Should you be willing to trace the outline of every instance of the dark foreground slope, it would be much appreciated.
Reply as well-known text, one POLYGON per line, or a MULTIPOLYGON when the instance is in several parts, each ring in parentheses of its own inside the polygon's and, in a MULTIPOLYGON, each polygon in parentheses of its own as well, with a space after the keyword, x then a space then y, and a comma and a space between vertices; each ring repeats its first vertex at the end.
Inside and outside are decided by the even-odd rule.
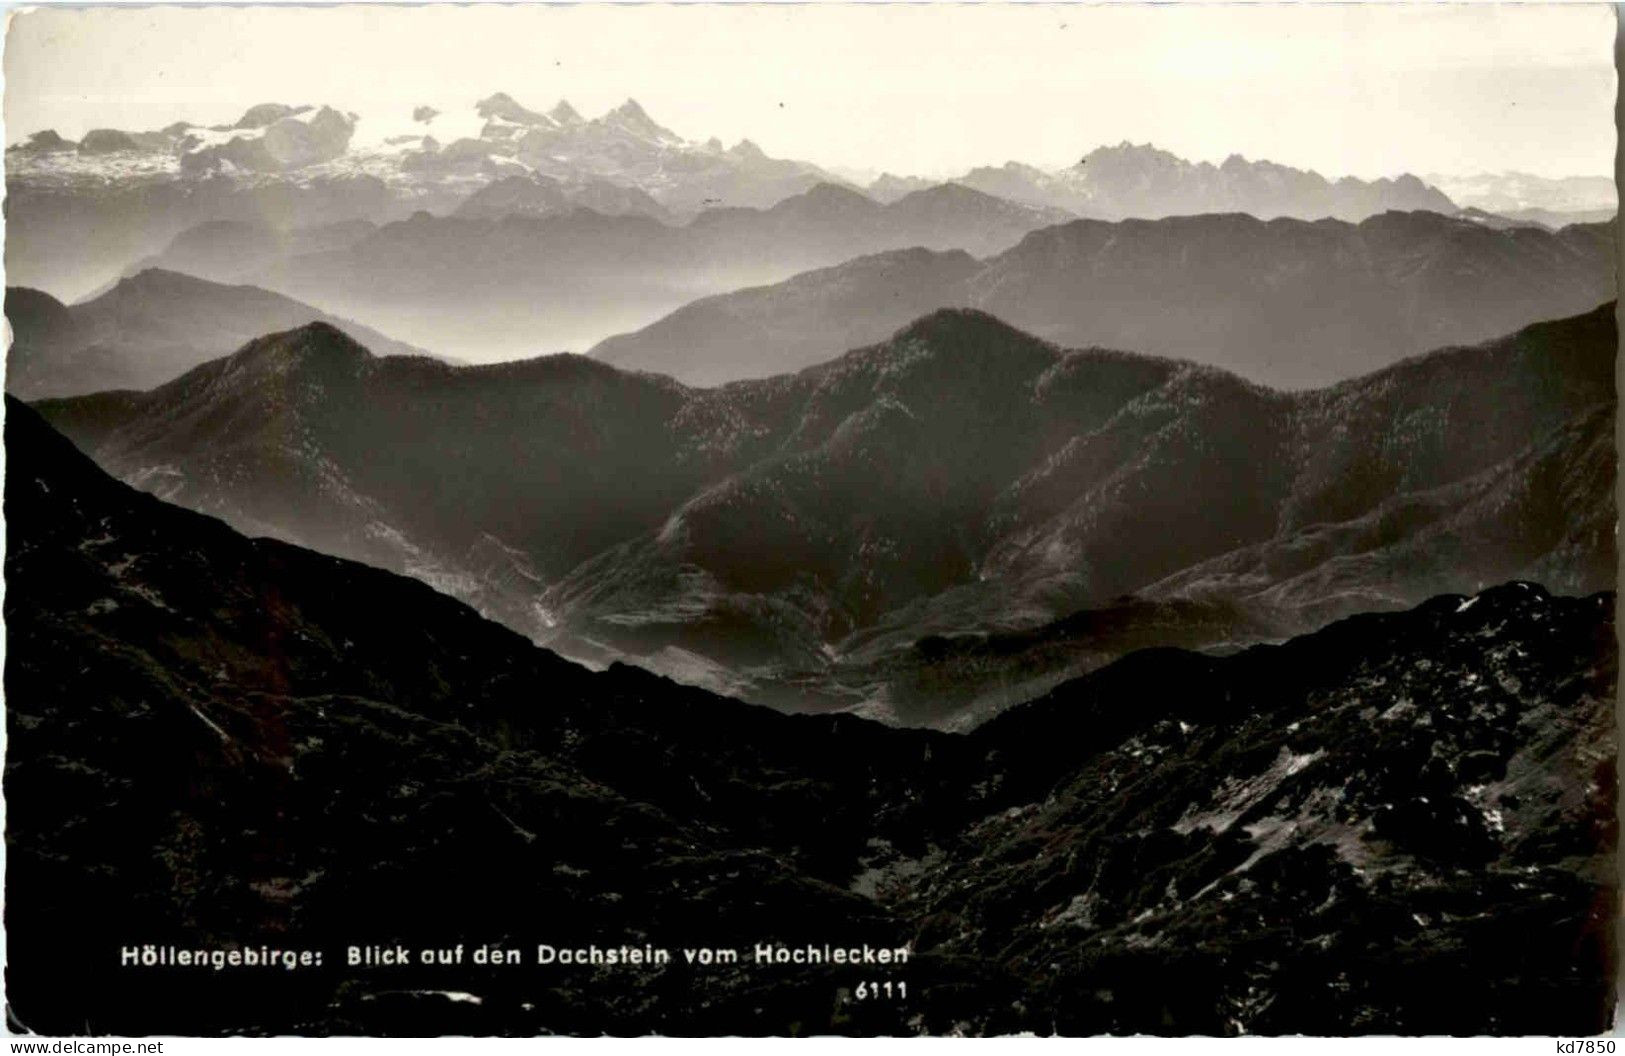
POLYGON ((1523 583, 1342 622, 1312 636, 1219 659, 1170 650, 1136 654, 966 735, 894 730, 846 717, 791 717, 721 699, 622 667, 590 675, 414 581, 233 531, 112 481, 20 404, 7 402, 7 997, 14 1022, 44 1033, 419 1032, 909 1033, 998 1032, 1593 1033, 1609 1024, 1614 792, 1612 597, 1558 598, 1523 583), (397 942, 416 949, 496 943, 532 958, 537 943, 671 946, 678 960, 667 967, 344 967, 345 946, 397 942), (322 965, 296 969, 120 966, 121 946, 224 950, 250 945, 321 952, 322 965), (753 965, 752 947, 777 942, 912 947, 904 967, 753 965), (687 967, 680 946, 738 948, 739 965, 687 967), (858 984, 907 982, 906 998, 858 1001, 858 984))

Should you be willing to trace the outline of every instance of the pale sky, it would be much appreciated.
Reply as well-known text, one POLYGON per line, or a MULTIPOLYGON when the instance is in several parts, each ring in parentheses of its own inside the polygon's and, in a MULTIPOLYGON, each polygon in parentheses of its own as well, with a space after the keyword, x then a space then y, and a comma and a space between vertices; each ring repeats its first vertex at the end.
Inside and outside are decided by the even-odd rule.
POLYGON ((40 9, 14 16, 5 44, 5 141, 48 127, 75 139, 94 126, 152 130, 173 122, 228 123, 258 102, 312 103, 396 120, 418 103, 453 110, 499 90, 538 110, 566 97, 589 118, 633 96, 658 120, 686 138, 752 139, 772 155, 852 168, 941 176, 1012 159, 1047 166, 1067 165, 1098 144, 1150 141, 1188 158, 1217 161, 1232 153, 1315 169, 1328 176, 1520 170, 1545 175, 1605 175, 1613 172, 1614 14, 1609 5, 1272 6, 830 5, 247 7, 40 9))

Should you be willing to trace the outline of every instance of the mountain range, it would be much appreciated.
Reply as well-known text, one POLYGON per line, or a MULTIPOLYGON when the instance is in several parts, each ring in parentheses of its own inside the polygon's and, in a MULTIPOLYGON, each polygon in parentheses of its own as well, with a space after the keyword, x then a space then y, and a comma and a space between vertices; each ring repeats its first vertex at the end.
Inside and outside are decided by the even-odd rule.
POLYGON ((703 298, 640 330, 601 341, 590 353, 617 366, 668 373, 690 384, 713 384, 801 369, 857 345, 881 340, 927 308, 964 306, 983 309, 1023 329, 1065 345, 1125 348, 1197 360, 1270 385, 1300 388, 1344 380, 1438 346, 1479 342, 1534 321, 1577 313, 1609 298, 1616 282, 1612 225, 1574 225, 1553 233, 1530 227, 1496 228, 1434 213, 1384 213, 1356 224, 1220 215, 1119 222, 1079 221, 1037 230, 1006 251, 984 260, 915 250, 866 258, 792 277, 784 282, 703 298))
POLYGON ((1125 141, 1117 145, 1096 147, 1070 168, 1049 171, 1016 162, 970 170, 959 182, 1017 202, 1061 208, 1083 217, 1108 220, 1216 213, 1245 212, 1264 219, 1286 216, 1308 219, 1332 218, 1355 221, 1383 212, 1423 210, 1450 213, 1457 207, 1443 192, 1410 174, 1366 182, 1349 176, 1330 181, 1319 174, 1263 160, 1251 161, 1233 154, 1219 164, 1189 161, 1151 144, 1136 145, 1125 141))
POLYGON ((416 217, 388 224, 324 225, 279 235, 252 225, 215 223, 191 229, 143 264, 273 289, 434 350, 470 359, 508 358, 561 347, 590 347, 607 361, 707 384, 798 369, 883 337, 930 308, 973 305, 1063 344, 1126 347, 1209 362, 1270 384, 1299 387, 1343 379, 1438 345, 1482 340, 1539 319, 1574 313, 1611 296, 1614 266, 1609 225, 1574 225, 1559 231, 1428 213, 1384 214, 1361 222, 1258 220, 1240 214, 1145 221, 1053 223, 1057 217, 950 184, 911 193, 887 206, 829 183, 766 210, 714 210, 676 228, 633 210, 616 217, 574 207, 559 187, 528 182, 503 194, 537 193, 538 215, 416 217))
POLYGON ((7 359, 7 391, 24 399, 76 395, 109 389, 150 389, 203 363, 234 351, 256 335, 320 320, 334 326, 383 355, 426 355, 422 351, 283 296, 249 286, 227 286, 168 271, 147 268, 88 301, 69 306, 40 291, 17 287, 5 290, 5 314, 12 333, 7 359))
POLYGON ((53 130, 42 130, 7 148, 8 169, 44 182, 71 183, 98 179, 231 173, 281 173, 326 163, 345 154, 356 128, 357 116, 327 107, 266 103, 251 107, 235 123, 204 126, 178 120, 157 131, 133 131, 105 128, 90 129, 78 142, 65 139, 53 130))
POLYGON ((1428 174, 1425 179, 1445 192, 1461 207, 1473 207, 1516 218, 1568 218, 1567 222, 1606 218, 1618 211, 1618 197, 1613 178, 1609 176, 1577 176, 1553 178, 1518 172, 1468 175, 1428 174))
POLYGON ((961 735, 890 729, 846 716, 781 716, 621 667, 595 674, 565 662, 417 582, 270 540, 253 539, 109 479, 25 406, 6 400, 7 1012, 15 1029, 53 1034, 1006 1034, 1596 1034, 1612 1021, 1615 645, 1611 595, 1558 598, 1527 582, 1433 599, 1412 611, 1350 618, 1309 636, 1220 658, 1169 649, 1138 653, 961 735), (120 949, 139 951, 307 950, 311 963, 288 968, 129 966, 120 949), (904 948, 907 962, 885 967, 750 964, 755 945, 904 948), (536 965, 540 944, 669 947, 672 963, 610 970, 536 965), (464 950, 461 966, 346 967, 347 945, 464 950), (690 967, 680 951, 701 945, 738 951, 742 962, 690 967), (525 962, 500 968, 469 963, 484 949, 518 950, 525 962), (881 981, 906 985, 902 1000, 866 1000, 881 981))
POLYGON ((1015 205, 963 187, 939 185, 884 206, 849 188, 825 182, 768 208, 711 209, 680 226, 669 225, 629 200, 616 216, 585 207, 563 187, 529 178, 514 178, 477 193, 450 217, 423 213, 375 228, 353 225, 354 240, 317 250, 262 238, 264 256, 233 252, 243 241, 235 230, 217 225, 187 232, 148 263, 185 270, 198 269, 206 279, 259 284, 347 317, 361 319, 422 346, 470 359, 507 358, 570 347, 585 347, 611 333, 648 322, 698 296, 786 278, 810 267, 831 265, 874 251, 915 246, 987 254, 1010 247, 1029 232, 1066 218, 1054 211, 1015 205))
MULTIPOLYGON (((445 111, 426 104, 368 117, 325 106, 265 103, 250 107, 237 121, 209 126, 180 119, 158 130, 95 129, 77 142, 43 129, 6 149, 10 220, 7 255, 8 280, 72 300, 106 285, 189 228, 217 221, 257 223, 283 230, 349 220, 386 224, 422 211, 478 217, 555 214, 567 205, 683 223, 710 210, 767 209, 828 183, 858 189, 811 162, 770 157, 748 139, 726 147, 718 139, 688 140, 658 123, 634 99, 589 120, 564 100, 543 112, 500 92, 445 111)), ((1152 146, 1127 144, 1093 148, 1078 165, 1052 172, 1017 163, 977 168, 950 182, 1006 200, 1005 208, 1045 210, 1056 220, 1244 210, 1263 216, 1362 218, 1386 210, 1456 211, 1449 198, 1411 176, 1371 181, 1335 180, 1266 161, 1227 160, 1221 165, 1191 163, 1152 146)), ((942 185, 942 179, 887 176, 871 183, 873 196, 885 203, 942 185)), ((866 250, 940 244, 926 240, 868 245, 866 250)), ((984 253, 973 244, 948 233, 945 245, 984 253)), ((832 264, 845 257, 804 263, 832 264)))
POLYGON ((581 207, 608 216, 641 215, 669 224, 676 223, 673 215, 655 199, 637 188, 623 186, 600 179, 578 184, 567 184, 549 177, 529 174, 502 177, 472 193, 453 211, 456 216, 477 219, 496 219, 512 215, 537 217, 568 214, 581 207))
POLYGON ((402 219, 421 209, 447 215, 467 199, 508 178, 557 180, 594 208, 655 195, 661 207, 688 216, 709 204, 764 208, 832 178, 814 165, 769 158, 746 140, 726 150, 718 142, 689 143, 655 124, 633 100, 593 120, 583 120, 565 102, 540 115, 499 92, 463 110, 440 112, 426 105, 371 121, 327 107, 266 103, 252 107, 235 123, 207 127, 180 120, 158 131, 96 130, 77 143, 46 129, 6 149, 9 218, 7 246, 8 280, 72 299, 113 279, 134 261, 151 256, 186 228, 218 220, 257 222, 287 229, 332 221, 402 219))
POLYGON ((371 146, 358 153, 355 163, 391 182, 526 175, 573 183, 607 181, 648 194, 676 214, 687 217, 711 205, 764 208, 834 177, 810 162, 772 158, 747 139, 726 148, 718 139, 688 140, 655 121, 633 98, 595 118, 585 118, 565 99, 544 112, 528 108, 501 91, 477 102, 471 111, 438 111, 419 107, 410 123, 385 117, 371 146))
POLYGON ((1443 349, 1328 388, 1288 394, 1191 362, 1095 349, 1065 350, 975 311, 936 311, 877 344, 800 373, 702 390, 567 354, 481 368, 373 354, 323 323, 262 338, 147 394, 120 393, 39 404, 44 415, 118 477, 248 530, 415 575, 539 641, 599 664, 621 656, 690 681, 794 710, 856 708, 896 723, 958 725, 1158 636, 1204 646, 1281 637, 1342 616, 1524 576, 1566 593, 1603 589, 1613 582, 1613 305, 1471 347, 1443 349), (1089 626, 1111 630, 1091 652, 1062 647, 1089 626), (949 671, 955 693, 931 692, 933 677, 949 671))
MULTIPOLYGON (((718 139, 688 140, 660 124, 634 99, 588 120, 564 99, 544 113, 498 91, 465 109, 439 110, 426 105, 368 120, 332 108, 269 103, 253 106, 234 124, 204 127, 181 120, 154 132, 96 129, 76 143, 46 129, 8 148, 9 169, 25 181, 67 183, 111 178, 276 173, 298 178, 367 175, 407 192, 435 182, 481 181, 524 174, 570 183, 605 181, 644 192, 677 215, 688 216, 712 206, 765 208, 823 182, 840 182, 831 172, 809 162, 771 158, 748 139, 726 148, 718 139)), ((1266 218, 1282 215, 1359 219, 1387 209, 1453 211, 1451 200, 1413 175, 1368 181, 1348 177, 1331 181, 1313 172, 1233 155, 1219 165, 1187 161, 1163 149, 1127 143, 1095 147, 1068 169, 1046 170, 1016 162, 972 169, 957 181, 1011 201, 1103 219, 1246 210, 1266 218)), ((885 174, 870 185, 877 198, 890 201, 942 181, 885 174)))
POLYGON ((41 179, 17 170, 8 152, 5 256, 7 283, 39 289, 67 302, 92 296, 132 271, 151 264, 150 258, 189 229, 225 222, 284 232, 300 229, 375 223, 407 216, 415 208, 453 209, 468 191, 426 189, 424 196, 401 202, 384 182, 373 177, 346 175, 312 176, 295 181, 267 175, 197 177, 109 175, 84 182, 41 179))

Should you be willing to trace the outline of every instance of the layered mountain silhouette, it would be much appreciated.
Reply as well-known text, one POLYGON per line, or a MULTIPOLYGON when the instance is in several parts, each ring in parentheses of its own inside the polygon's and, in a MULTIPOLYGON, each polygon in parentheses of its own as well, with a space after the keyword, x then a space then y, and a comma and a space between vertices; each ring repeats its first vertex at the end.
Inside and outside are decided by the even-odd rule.
POLYGON ((516 175, 501 178, 475 191, 457 207, 454 215, 469 218, 492 219, 510 215, 539 216, 567 214, 578 208, 585 208, 608 216, 641 215, 669 223, 673 220, 671 213, 652 197, 637 188, 621 186, 601 179, 572 185, 544 176, 516 175))
POLYGON ((614 216, 551 198, 566 191, 537 184, 552 205, 535 213, 486 201, 465 213, 440 218, 425 213, 384 226, 343 248, 274 258, 243 278, 349 317, 367 320, 405 338, 469 358, 511 357, 591 344, 610 333, 649 321, 697 296, 788 277, 807 268, 829 265, 877 251, 918 246, 985 254, 1008 248, 1028 233, 1065 217, 1052 211, 1014 205, 962 187, 935 187, 884 206, 851 189, 824 183, 766 209, 722 208, 706 211, 683 226, 671 226, 631 207, 614 216))
POLYGON ((619 367, 661 372, 693 385, 714 385, 743 378, 760 378, 817 364, 842 351, 879 340, 919 315, 967 300, 961 289, 984 265, 964 250, 939 252, 915 247, 862 257, 832 267, 805 272, 782 282, 702 298, 636 332, 605 339, 587 354, 619 367))
POLYGON ((676 228, 635 212, 610 217, 572 205, 564 188, 544 186, 540 213, 485 219, 420 216, 378 228, 358 224, 310 229, 299 241, 249 236, 227 224, 187 232, 153 262, 222 281, 253 282, 430 347, 477 359, 594 344, 605 331, 639 326, 686 301, 673 315, 592 346, 609 361, 703 385, 796 370, 887 334, 922 312, 938 307, 977 306, 1059 343, 1133 348, 1208 362, 1270 384, 1299 387, 1340 380, 1444 343, 1480 341, 1533 321, 1579 311, 1611 295, 1614 268, 1609 227, 1579 224, 1559 231, 1426 213, 1387 214, 1355 224, 1210 216, 1143 221, 1052 223, 1057 217, 951 185, 913 193, 885 206, 835 185, 823 185, 768 210, 716 210, 676 228), (974 272, 962 259, 899 252, 891 262, 854 259, 896 247, 985 255, 974 272))
POLYGON ((124 278, 151 267, 225 283, 240 283, 264 269, 266 262, 299 255, 343 250, 376 232, 378 225, 369 220, 359 219, 288 228, 251 220, 218 220, 202 223, 180 232, 158 252, 134 265, 124 278))
POLYGON ((259 222, 283 229, 351 219, 387 223, 422 209, 445 215, 484 190, 483 202, 512 192, 489 188, 515 177, 534 184, 547 178, 567 185, 583 204, 601 211, 649 212, 648 195, 658 199, 656 208, 688 216, 711 205, 764 208, 833 178, 810 163, 770 158, 746 140, 726 150, 719 142, 688 142, 659 126, 632 100, 597 118, 583 120, 566 102, 539 114, 500 92, 466 108, 442 111, 427 106, 364 118, 323 107, 267 103, 252 107, 234 124, 208 128, 182 119, 158 131, 97 130, 76 144, 47 129, 7 149, 8 280, 74 299, 106 283, 189 227, 218 220, 259 222))
MULTIPOLYGON (((1597 1033, 1612 1021, 1615 647, 1611 596, 1557 598, 1528 582, 1433 599, 1411 612, 1361 616, 1300 639, 1220 658, 1167 649, 1136 654, 963 735, 889 729, 849 717, 778 716, 618 666, 598 675, 564 662, 415 581, 233 530, 110 480, 28 409, 8 399, 6 496, 8 1003, 13 1022, 44 1033, 996 1034, 1597 1033), (122 948, 306 951, 322 960, 291 969, 123 965, 122 948), (535 964, 536 946, 668 947, 672 963, 607 971, 535 964), (906 948, 903 965, 755 965, 756 945, 906 948), (461 966, 347 967, 348 945, 465 948, 461 966), (869 976, 907 985, 907 1001, 858 1000, 856 984, 869 976), (741 963, 689 967, 683 946, 736 949, 741 963), (525 958, 501 969, 471 963, 488 944, 525 958)), ((301 369, 285 339, 276 354, 291 376, 301 369)), ((300 339, 343 339, 318 324, 300 339)))
POLYGON ((1434 213, 1388 213, 1354 224, 1218 215, 1116 223, 1080 221, 1035 231, 1009 250, 972 266, 961 258, 916 253, 859 261, 794 277, 782 283, 701 299, 638 331, 607 339, 591 353, 619 366, 663 372, 698 385, 798 370, 866 341, 879 341, 927 307, 979 307, 1025 330, 1067 345, 1129 348, 1204 362, 1270 385, 1301 388, 1350 378, 1439 345, 1482 341, 1535 321, 1579 312, 1611 296, 1616 277, 1611 225, 1574 225, 1552 233, 1532 227, 1495 228, 1434 213))
POLYGON ((1257 221, 1244 217, 1171 219, 1159 230, 1147 222, 1125 222, 1145 235, 1125 239, 1123 228, 1082 222, 1042 231, 996 261, 974 284, 975 304, 1033 332, 1066 343, 1098 342, 1189 357, 1219 342, 1237 350, 1234 355, 1201 357, 1207 362, 1293 387, 1341 379, 1438 345, 1479 341, 1537 320, 1577 312, 1611 296, 1615 282, 1610 225, 1575 225, 1553 235, 1529 229, 1496 231, 1426 213, 1389 213, 1350 227, 1335 222, 1257 221), (1098 279, 1081 290, 1064 262, 1077 255, 1092 261, 1098 279), (1088 322, 1094 306, 1110 301, 1118 318, 1109 336, 1088 322), (1325 354, 1304 355, 1304 349, 1332 349, 1335 367, 1325 354), (1251 357, 1239 350, 1247 341, 1263 348, 1251 357), (1290 340, 1275 338, 1276 326, 1288 327, 1290 340), (1298 298, 1296 314, 1286 304, 1298 298))
MULTIPOLYGON (((71 301, 105 285, 191 227, 217 221, 259 223, 283 230, 334 222, 403 220, 418 211, 492 218, 510 213, 554 215, 564 202, 606 213, 645 215, 681 223, 714 209, 767 209, 828 183, 856 189, 812 162, 771 157, 750 141, 689 140, 665 127, 633 99, 590 119, 563 100, 545 111, 499 92, 468 104, 403 107, 386 113, 356 115, 325 106, 268 102, 251 107, 234 123, 209 126, 181 119, 158 130, 97 129, 79 143, 42 129, 7 148, 8 280, 71 301)), ((919 191, 964 195, 970 188, 1052 216, 1050 222, 1078 215, 1105 219, 1235 211, 1271 216, 1363 218, 1387 210, 1456 211, 1449 198, 1409 174, 1387 181, 1331 180, 1274 163, 1230 158, 1222 166, 1189 162, 1154 147, 1125 144, 1091 150, 1079 164, 1050 172, 1015 162, 973 169, 941 191, 941 181, 887 174, 871 186, 876 199, 888 203, 919 191)), ((949 228, 943 241, 870 242, 835 258, 803 261, 801 267, 823 266, 866 252, 919 245, 992 252, 1009 244, 977 247, 949 228)), ((741 283, 777 280, 787 273, 742 278, 741 283)), ((236 282, 250 276, 202 275, 236 282)))
POLYGON ((1503 172, 1471 175, 1428 174, 1425 178, 1448 193, 1457 204, 1515 216, 1539 215, 1558 216, 1592 213, 1612 214, 1619 207, 1617 190, 1612 176, 1576 176, 1553 178, 1518 172, 1503 172))
POLYGON ((360 222, 374 223, 404 217, 417 208, 453 209, 468 191, 430 188, 410 205, 400 202, 382 179, 356 174, 307 175, 298 180, 210 178, 180 178, 168 175, 123 174, 84 182, 36 178, 14 171, 8 154, 6 253, 7 283, 40 289, 66 301, 81 299, 107 287, 191 228, 221 221, 285 230, 360 222))
MULTIPOLYGON (((442 181, 538 176, 574 183, 604 180, 648 193, 677 214, 690 215, 712 205, 766 207, 834 178, 812 162, 772 158, 747 138, 727 148, 718 140, 688 140, 658 122, 632 98, 595 118, 585 118, 564 99, 543 113, 500 91, 464 108, 442 110, 427 106, 364 118, 325 107, 264 103, 251 108, 234 124, 205 127, 182 120, 156 131, 95 130, 76 143, 45 129, 8 148, 8 167, 33 182, 80 183, 138 175, 227 176, 242 170, 291 176, 365 174, 408 191, 442 181)), ((1091 149, 1076 165, 1052 171, 1014 162, 972 169, 957 181, 1002 198, 1104 219, 1240 211, 1266 216, 1361 218, 1387 210, 1453 210, 1445 194, 1410 174, 1380 180, 1336 179, 1267 161, 1250 161, 1235 154, 1219 165, 1191 162, 1153 146, 1124 143, 1091 149)), ((872 184, 877 197, 888 201, 928 187, 932 181, 887 173, 872 184)), ((1553 180, 1530 190, 1534 177, 1517 184, 1526 199, 1565 185, 1553 180)), ((1448 178, 1482 198, 1486 195, 1472 180, 1448 178)), ((1517 174, 1481 178, 1501 187, 1517 174)))
MULTIPOLYGON (((156 131, 94 130, 77 143, 46 129, 7 149, 9 167, 33 182, 72 183, 146 175, 231 177, 235 173, 306 175, 365 174, 409 191, 436 182, 527 176, 577 183, 604 180, 653 195, 666 208, 687 216, 713 205, 764 208, 833 177, 811 162, 771 158, 747 138, 727 148, 718 140, 688 140, 660 124, 634 99, 588 120, 563 100, 544 113, 500 91, 466 109, 442 110, 425 106, 364 119, 326 107, 265 103, 251 108, 234 124, 205 127, 182 120, 156 131)), ((1265 216, 1361 218, 1387 210, 1453 210, 1447 195, 1412 175, 1377 180, 1327 179, 1316 173, 1233 155, 1220 164, 1191 162, 1153 146, 1124 143, 1091 149, 1076 165, 1052 171, 1014 162, 971 169, 958 182, 1013 201, 1106 219, 1239 211, 1265 216)), ((1532 205, 1575 197, 1570 184, 1594 198, 1593 181, 1544 181, 1508 174, 1499 177, 1447 178, 1475 198, 1469 203, 1495 209, 1513 186, 1532 205)), ((877 197, 889 201, 929 186, 932 181, 887 173, 872 184, 877 197)))
POLYGON ((168 271, 147 268, 87 302, 69 306, 40 291, 14 287, 6 290, 5 312, 13 335, 7 361, 7 391, 24 398, 74 395, 110 389, 147 389, 172 379, 202 363, 234 350, 256 335, 320 320, 339 328, 383 355, 426 355, 423 351, 283 296, 250 286, 227 286, 168 271))
POLYGON ((477 369, 374 355, 323 324, 266 337, 151 392, 42 403, 44 414, 117 476, 238 526, 416 575, 532 637, 589 660, 623 656, 691 681, 795 710, 858 707, 888 720, 953 726, 1133 647, 1164 640, 1207 645, 1280 637, 1355 611, 1411 605, 1433 594, 1528 577, 1569 593, 1603 589, 1613 581, 1613 362, 1618 339, 1611 305, 1473 347, 1444 349, 1326 389, 1287 394, 1190 362, 1095 349, 1065 350, 975 311, 936 311, 883 342, 797 374, 700 390, 571 355, 477 369), (1074 648, 1082 627, 1107 629, 1090 649, 1074 648), (954 672, 954 694, 929 689, 939 672, 954 672), (979 638, 1013 645, 963 656, 979 638))

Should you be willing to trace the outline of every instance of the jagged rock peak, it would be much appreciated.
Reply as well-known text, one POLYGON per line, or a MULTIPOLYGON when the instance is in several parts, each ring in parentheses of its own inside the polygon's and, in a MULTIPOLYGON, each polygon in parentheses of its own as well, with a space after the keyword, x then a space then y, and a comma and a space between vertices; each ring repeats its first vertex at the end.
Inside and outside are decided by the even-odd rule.
POLYGON ((618 127, 642 136, 655 139, 676 140, 680 138, 674 133, 655 122, 635 99, 628 98, 625 102, 608 113, 602 119, 605 124, 618 127))
POLYGON ((610 113, 632 119, 638 119, 647 121, 652 120, 638 101, 630 97, 610 113))

